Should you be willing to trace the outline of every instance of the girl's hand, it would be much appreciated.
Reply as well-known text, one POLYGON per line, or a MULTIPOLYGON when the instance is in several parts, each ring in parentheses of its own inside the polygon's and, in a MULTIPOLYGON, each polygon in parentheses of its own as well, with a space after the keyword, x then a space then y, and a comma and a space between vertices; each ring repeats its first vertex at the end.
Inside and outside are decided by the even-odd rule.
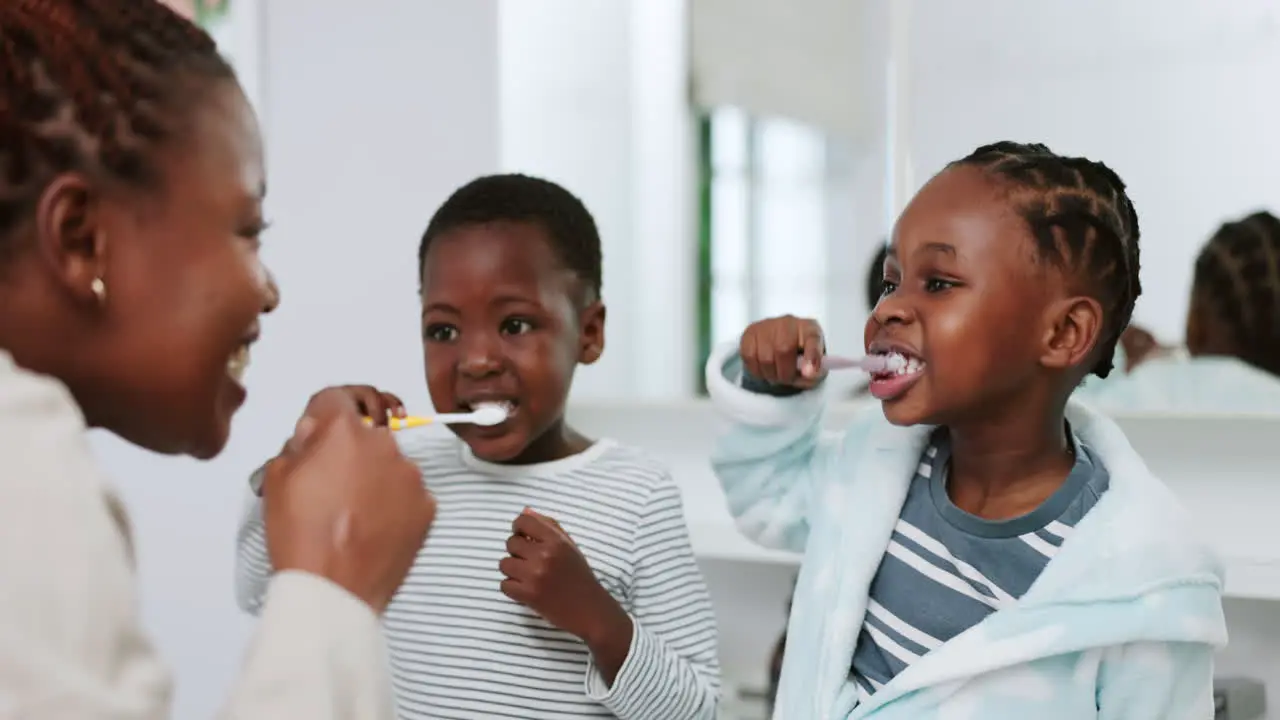
POLYGON ((755 322, 742 335, 739 351, 745 370, 754 377, 770 384, 805 389, 816 387, 827 376, 823 366, 825 342, 822 330, 817 321, 788 315, 755 322))

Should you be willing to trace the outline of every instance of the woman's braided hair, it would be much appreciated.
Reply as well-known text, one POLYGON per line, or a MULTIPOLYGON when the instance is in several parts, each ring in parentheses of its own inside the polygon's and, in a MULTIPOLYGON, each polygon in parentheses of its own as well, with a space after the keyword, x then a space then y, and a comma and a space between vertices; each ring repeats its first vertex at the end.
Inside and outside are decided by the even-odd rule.
POLYGON ((13 229, 24 219, 47 184, 59 173, 79 171, 133 184, 151 183, 157 178, 151 151, 175 130, 192 80, 203 78, 234 78, 234 73, 205 32, 156 0, 0 0, 0 261, 14 251, 13 229))

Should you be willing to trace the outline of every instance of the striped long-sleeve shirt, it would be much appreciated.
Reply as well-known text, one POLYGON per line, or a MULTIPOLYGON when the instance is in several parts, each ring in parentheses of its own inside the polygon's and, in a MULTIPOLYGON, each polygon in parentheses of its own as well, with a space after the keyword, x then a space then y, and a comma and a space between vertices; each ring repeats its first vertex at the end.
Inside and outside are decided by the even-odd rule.
MULTIPOLYGON (((425 437, 406 441, 402 451, 420 465, 424 480, 439 501, 436 523, 410 574, 384 615, 400 718, 407 720, 493 718, 620 718, 624 720, 714 719, 719 690, 716 627, 708 593, 690 546, 679 490, 664 467, 641 451, 602 439, 580 455, 541 465, 503 466, 482 462, 455 438, 425 437), (501 593, 499 565, 514 518, 527 506, 558 521, 580 548, 601 583, 631 615, 635 627, 629 655, 611 687, 603 681, 584 644, 501 593)), ((260 504, 253 500, 238 534, 237 597, 242 609, 257 613, 271 570, 266 552, 260 504)))

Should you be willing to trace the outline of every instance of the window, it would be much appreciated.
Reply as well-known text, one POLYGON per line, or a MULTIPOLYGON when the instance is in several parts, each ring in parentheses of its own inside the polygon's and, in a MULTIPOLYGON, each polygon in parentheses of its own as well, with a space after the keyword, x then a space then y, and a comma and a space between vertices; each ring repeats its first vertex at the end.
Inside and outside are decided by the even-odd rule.
POLYGON ((828 143, 823 134, 802 124, 786 120, 755 118, 735 108, 722 108, 703 116, 700 135, 700 201, 699 322, 701 361, 715 344, 733 340, 754 319, 787 313, 824 318, 830 296, 827 269, 831 214, 828 209, 830 180, 828 143))

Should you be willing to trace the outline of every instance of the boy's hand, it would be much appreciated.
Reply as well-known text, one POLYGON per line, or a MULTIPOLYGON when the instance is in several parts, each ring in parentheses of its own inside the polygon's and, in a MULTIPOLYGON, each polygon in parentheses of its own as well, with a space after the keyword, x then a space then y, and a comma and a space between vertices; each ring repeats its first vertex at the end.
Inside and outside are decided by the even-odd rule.
POLYGON ((816 321, 788 315, 759 321, 750 325, 742 335, 739 351, 745 370, 757 379, 776 385, 808 389, 817 386, 827 376, 822 361, 825 351, 825 342, 821 328, 816 321))
POLYGON ((375 426, 385 426, 389 416, 406 417, 406 412, 403 402, 396 396, 368 385, 347 385, 326 388, 313 395, 308 404, 305 416, 319 402, 323 402, 323 397, 331 393, 339 393, 352 399, 361 413, 372 420, 375 426))
POLYGON ((512 599, 532 609, 551 624, 582 639, 591 651, 605 679, 611 683, 629 653, 633 628, 630 618, 620 605, 597 580, 587 561, 571 538, 555 520, 527 508, 512 523, 513 532, 507 542, 508 556, 500 560, 499 567, 505 578, 501 584, 501 591, 512 599))

